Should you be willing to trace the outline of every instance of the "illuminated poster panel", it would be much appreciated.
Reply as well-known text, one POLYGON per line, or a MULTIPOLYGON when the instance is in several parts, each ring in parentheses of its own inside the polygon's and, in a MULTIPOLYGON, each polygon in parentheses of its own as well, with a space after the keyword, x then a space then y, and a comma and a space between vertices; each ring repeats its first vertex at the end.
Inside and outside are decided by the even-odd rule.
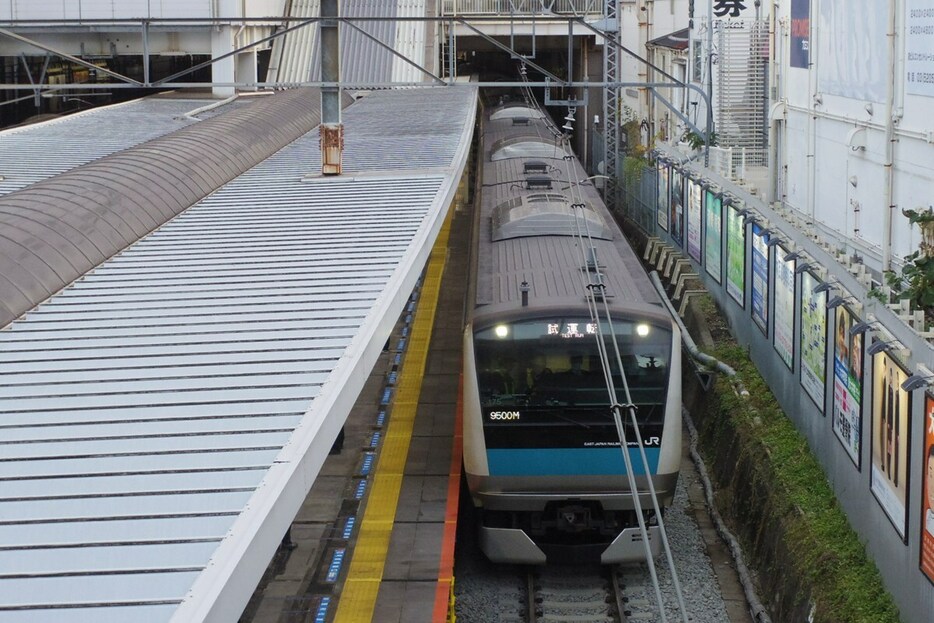
POLYGON ((922 571, 930 581, 934 583, 934 398, 925 393, 924 437, 922 475, 922 511, 921 532, 920 567, 922 571))
POLYGON ((663 230, 668 231, 669 227, 668 222, 668 217, 670 205, 669 186, 669 168, 666 163, 659 161, 657 163, 657 223, 663 230))
POLYGON ((863 346, 862 334, 852 334, 851 330, 856 320, 850 311, 842 305, 836 308, 836 316, 834 350, 834 373, 832 423, 833 430, 857 468, 860 467, 861 433, 862 428, 861 415, 862 365, 863 346))
POLYGON ((679 245, 683 247, 684 209, 683 177, 682 172, 672 169, 670 175, 671 185, 670 208, 670 217, 669 221, 671 238, 679 245))
POLYGON ((823 414, 825 401, 825 364, 827 327, 826 322, 826 306, 827 300, 825 292, 816 293, 812 292, 819 282, 815 276, 806 270, 802 275, 801 286, 801 384, 823 414))
POLYGON ((901 385, 908 377, 908 373, 885 352, 873 356, 873 401, 871 431, 871 490, 901 537, 906 540, 907 516, 906 507, 909 473, 908 458, 911 404, 910 393, 902 390, 901 385))
POLYGON ((793 369, 794 348, 793 343, 795 310, 794 305, 795 283, 794 274, 795 260, 783 261, 788 252, 780 245, 776 247, 775 262, 775 296, 773 344, 781 359, 789 369, 793 369))
POLYGON ((687 218, 687 249, 689 256, 699 263, 701 262, 701 237, 702 215, 702 188, 700 184, 692 179, 687 179, 687 201, 688 205, 687 218))
POLYGON ((769 276, 769 265, 768 260, 769 250, 766 244, 769 239, 769 234, 761 235, 762 229, 759 225, 754 223, 752 227, 752 279, 751 298, 752 318, 756 325, 767 335, 768 331, 769 276))
POLYGON ((706 190, 705 209, 706 213, 705 224, 706 229, 704 238, 705 242, 705 261, 707 273, 711 275, 717 283, 721 283, 722 275, 722 198, 710 190, 706 190))
POLYGON ((745 230, 744 221, 735 207, 729 205, 726 211, 727 229, 727 293, 742 306, 745 307, 745 294, 744 290, 745 278, 745 230))

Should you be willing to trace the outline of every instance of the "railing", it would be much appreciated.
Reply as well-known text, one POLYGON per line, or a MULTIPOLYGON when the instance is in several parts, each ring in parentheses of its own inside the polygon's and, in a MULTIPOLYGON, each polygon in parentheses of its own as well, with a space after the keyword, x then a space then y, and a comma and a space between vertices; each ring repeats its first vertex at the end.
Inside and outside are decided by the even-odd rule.
POLYGON ((566 15, 592 15, 602 14, 603 0, 442 0, 442 12, 443 16, 466 15, 507 15, 511 14, 524 15, 551 13, 566 15))

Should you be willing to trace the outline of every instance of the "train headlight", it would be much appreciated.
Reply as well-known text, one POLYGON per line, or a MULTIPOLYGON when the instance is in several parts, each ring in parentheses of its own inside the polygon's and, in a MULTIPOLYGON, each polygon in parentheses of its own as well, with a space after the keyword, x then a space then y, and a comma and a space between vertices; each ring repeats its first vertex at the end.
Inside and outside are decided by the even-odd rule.
POLYGON ((641 323, 636 325, 636 331, 637 335, 641 337, 645 337, 649 334, 650 330, 650 326, 645 323, 641 323))
POLYGON ((509 329, 507 325, 497 325, 494 330, 496 336, 500 338, 504 338, 508 336, 509 332, 509 329))

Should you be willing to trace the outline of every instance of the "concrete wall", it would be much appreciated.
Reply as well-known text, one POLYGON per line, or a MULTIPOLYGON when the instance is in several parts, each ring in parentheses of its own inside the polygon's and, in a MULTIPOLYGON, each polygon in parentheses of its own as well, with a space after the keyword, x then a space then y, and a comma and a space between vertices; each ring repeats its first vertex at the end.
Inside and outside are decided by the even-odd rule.
MULTIPOLYGON (((907 530, 904 542, 871 490, 873 405, 872 360, 865 352, 859 432, 862 441, 858 467, 832 429, 834 396, 833 365, 834 322, 832 312, 828 320, 825 366, 824 399, 819 405, 805 392, 801 383, 801 317, 802 277, 795 277, 795 354, 791 370, 781 360, 773 344, 775 308, 775 257, 793 249, 806 251, 814 270, 822 274, 822 279, 841 282, 830 295, 850 293, 855 298, 851 307, 860 321, 872 316, 909 350, 895 353, 910 374, 921 364, 931 367, 934 362, 934 349, 890 309, 867 296, 867 291, 835 258, 829 249, 816 244, 801 227, 740 187, 695 165, 689 166, 709 183, 737 197, 745 207, 755 209, 760 220, 779 230, 784 243, 771 253, 769 283, 769 325, 767 335, 751 320, 752 261, 750 225, 746 225, 745 272, 745 305, 741 306, 726 292, 726 277, 720 285, 708 275, 704 266, 695 262, 658 227, 655 233, 687 258, 698 278, 717 301, 739 343, 745 347, 786 413, 807 439, 812 451, 821 463, 844 511, 881 572, 884 582, 900 609, 902 620, 909 622, 934 620, 934 587, 919 569, 921 533, 922 472, 924 468, 923 443, 925 428, 924 391, 913 391, 908 450, 907 530)), ((866 333, 863 346, 885 339, 882 334, 866 333)), ((683 160, 683 155, 665 150, 674 159, 683 160)))

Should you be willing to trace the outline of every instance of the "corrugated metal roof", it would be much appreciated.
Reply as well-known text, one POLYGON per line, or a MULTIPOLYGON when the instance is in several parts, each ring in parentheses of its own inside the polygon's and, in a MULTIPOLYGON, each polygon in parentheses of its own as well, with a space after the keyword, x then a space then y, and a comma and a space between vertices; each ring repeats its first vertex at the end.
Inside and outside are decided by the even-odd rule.
MULTIPOLYGON (((147 98, 116 105, 98 108, 38 124, 0 131, 0 196, 7 194, 105 156, 169 133, 197 122, 182 115, 204 105, 205 100, 147 98)), ((205 119, 244 104, 239 101, 202 114, 197 118, 205 119)))
POLYGON ((316 131, 305 136, 108 261, 0 333, 0 621, 160 621, 235 620, 304 497, 423 266, 466 159, 476 102, 475 91, 462 88, 379 93, 349 108, 345 116, 347 164, 359 177, 300 181, 319 145, 316 131))
POLYGON ((317 125, 320 96, 316 89, 299 89, 256 100, 253 104, 94 161, 0 198, 0 328, 113 255, 317 125))

